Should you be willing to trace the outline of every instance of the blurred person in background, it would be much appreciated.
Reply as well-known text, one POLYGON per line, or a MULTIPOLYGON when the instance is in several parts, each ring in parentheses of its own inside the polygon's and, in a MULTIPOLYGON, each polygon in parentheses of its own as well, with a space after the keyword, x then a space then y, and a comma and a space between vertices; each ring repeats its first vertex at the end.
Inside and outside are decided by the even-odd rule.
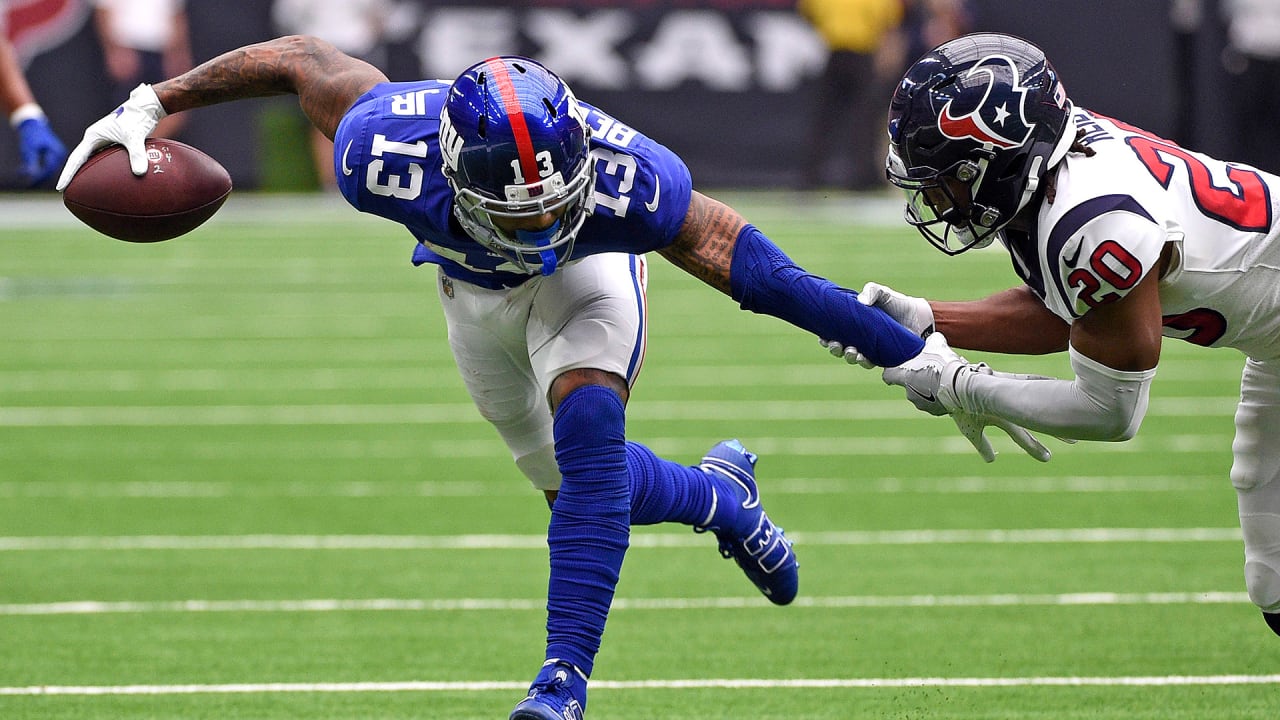
POLYGON ((840 157, 837 147, 848 147, 852 155, 850 167, 842 184, 855 191, 872 190, 884 187, 883 160, 884 112, 883 99, 889 86, 901 67, 901 44, 894 35, 903 19, 903 0, 800 0, 796 8, 813 26, 828 47, 827 61, 816 85, 812 121, 802 154, 801 190, 814 190, 824 185, 833 155, 840 157))
POLYGON ((1227 24, 1227 45, 1223 54, 1224 65, 1230 77, 1228 84, 1235 123, 1235 134, 1239 149, 1238 159, 1270 172, 1280 172, 1280 50, 1280 0, 1223 0, 1221 8, 1227 24))
POLYGON ((1202 0, 1170 0, 1169 19, 1174 41, 1172 66, 1174 90, 1174 129, 1171 138, 1182 145, 1192 145, 1195 141, 1195 108, 1197 104, 1197 43, 1204 19, 1204 5, 1202 0))
MULTIPOLYGON (((101 45, 107 74, 114 84, 114 97, 125 97, 140 83, 154 82, 183 73, 193 66, 191 46, 185 0, 91 0, 94 10, 94 25, 101 45)), ((170 115, 164 119, 156 131, 156 136, 174 138, 185 124, 182 115, 170 115)), ((233 4, 228 4, 227 11, 233 11, 233 4)))
POLYGON ((24 182, 33 187, 47 181, 61 167, 67 156, 66 149, 54 132, 42 108, 36 101, 24 75, 11 43, 0 32, 0 102, 17 137, 21 162, 20 173, 24 182))
POLYGON ((973 24, 970 0, 904 0, 905 10, 901 33, 904 49, 899 58, 899 65, 895 68, 893 80, 904 71, 908 65, 933 48, 949 40, 969 32, 973 24))

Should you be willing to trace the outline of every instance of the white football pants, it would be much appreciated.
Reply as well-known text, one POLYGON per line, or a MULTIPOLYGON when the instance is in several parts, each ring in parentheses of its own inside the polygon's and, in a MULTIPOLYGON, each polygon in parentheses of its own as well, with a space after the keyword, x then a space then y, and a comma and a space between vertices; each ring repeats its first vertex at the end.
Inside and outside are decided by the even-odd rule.
POLYGON ((1235 415, 1236 434, 1233 444, 1232 482, 1237 490, 1240 520, 1244 542, 1246 586, 1251 600, 1266 612, 1280 612, 1280 475, 1280 361, 1258 361, 1246 360, 1241 383, 1241 399, 1235 415))
POLYGON ((510 450, 518 467, 539 490, 558 490, 561 478, 555 459, 548 394, 552 381, 566 371, 586 368, 607 371, 626 379, 628 387, 633 386, 642 365, 647 338, 646 297, 647 270, 644 257, 607 252, 572 262, 551 275, 535 277, 516 288, 491 290, 450 278, 438 270, 438 290, 447 325, 450 346, 463 381, 481 415, 494 425, 510 450))

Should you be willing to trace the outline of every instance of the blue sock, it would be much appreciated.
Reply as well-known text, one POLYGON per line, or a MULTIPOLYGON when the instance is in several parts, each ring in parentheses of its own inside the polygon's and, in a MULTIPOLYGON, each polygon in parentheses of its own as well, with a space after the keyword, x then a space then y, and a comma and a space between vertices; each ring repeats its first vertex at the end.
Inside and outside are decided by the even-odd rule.
POLYGON ((726 479, 694 467, 685 466, 659 457, 648 448, 637 443, 628 442, 626 446, 631 488, 631 524, 636 525, 648 525, 666 522, 675 522, 698 527, 729 522, 726 513, 736 514, 736 495, 726 479))
POLYGON ((547 659, 556 658, 572 663, 589 676, 592 670, 629 539, 630 502, 623 402, 614 392, 602 386, 588 385, 572 391, 558 406, 553 425, 557 461, 563 480, 552 510, 548 533, 550 568, 547 608, 547 659))

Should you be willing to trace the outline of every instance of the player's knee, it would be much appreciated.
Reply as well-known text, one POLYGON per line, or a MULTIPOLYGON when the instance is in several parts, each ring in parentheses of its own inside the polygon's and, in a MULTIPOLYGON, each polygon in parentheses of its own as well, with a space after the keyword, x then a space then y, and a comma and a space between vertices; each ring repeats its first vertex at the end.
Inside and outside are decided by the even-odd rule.
POLYGON ((1233 487, 1240 492, 1250 492, 1264 484, 1264 480, 1254 467, 1237 459, 1231 468, 1230 477, 1233 487))
POLYGON ((560 406, 562 401, 576 390, 588 386, 599 386, 607 388, 616 394, 622 400, 624 407, 629 397, 629 389, 625 379, 615 373, 603 370, 588 368, 577 368, 562 373, 552 381, 548 399, 554 413, 560 406))
POLYGON ((1273 483, 1280 474, 1280 466, 1275 462, 1276 458, 1264 456, 1257 453, 1244 453, 1236 451, 1230 473, 1230 479, 1235 489, 1240 492, 1253 492, 1273 483))

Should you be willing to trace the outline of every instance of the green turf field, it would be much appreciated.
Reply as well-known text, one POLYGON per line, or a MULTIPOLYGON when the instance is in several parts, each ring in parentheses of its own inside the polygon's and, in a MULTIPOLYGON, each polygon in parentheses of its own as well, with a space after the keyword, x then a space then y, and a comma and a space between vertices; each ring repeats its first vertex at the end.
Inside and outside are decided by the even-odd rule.
MULTIPOLYGON (((412 241, 398 227, 348 211, 339 199, 235 196, 210 224, 179 240, 148 246, 119 243, 72 224, 56 198, 12 196, 0 203, 0 683, 0 719, 98 718, 505 718, 542 660, 548 512, 467 400, 447 349, 431 271, 408 264, 412 241)), ((803 596, 791 608, 770 607, 706 537, 673 526, 636 529, 591 687, 591 720, 790 718, 1273 719, 1280 702, 1280 647, 1244 594, 1234 494, 1227 478, 1240 356, 1168 341, 1147 419, 1137 439, 1120 445, 1050 443, 1055 459, 1039 465, 1001 437, 997 462, 986 466, 947 421, 919 414, 874 374, 828 357, 813 338, 774 319, 752 316, 654 256, 651 260, 649 353, 629 410, 629 437, 691 464, 718 439, 738 437, 760 454, 761 490, 771 516, 796 540, 803 596)), ((898 223, 890 201, 725 195, 806 266, 854 288, 872 279, 942 299, 971 297, 1013 284, 1007 257, 997 250, 948 259, 898 223)), ((1003 369, 1064 374, 1066 358, 986 358, 1003 369)))

